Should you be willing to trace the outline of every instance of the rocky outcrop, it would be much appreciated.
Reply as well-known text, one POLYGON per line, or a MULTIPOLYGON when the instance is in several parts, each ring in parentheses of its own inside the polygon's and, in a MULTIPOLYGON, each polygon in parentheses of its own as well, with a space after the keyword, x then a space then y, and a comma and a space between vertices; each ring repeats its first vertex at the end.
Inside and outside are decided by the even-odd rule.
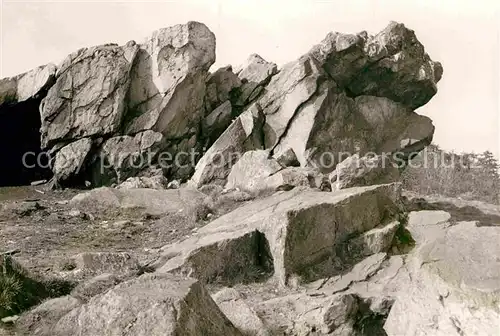
POLYGON ((131 41, 123 46, 109 44, 80 49, 67 57, 57 69, 51 65, 36 69, 24 75, 1 81, 0 102, 19 102, 32 97, 45 97, 40 105, 41 125, 41 147, 50 149, 55 185, 74 185, 86 180, 97 186, 123 182, 126 178, 138 176, 146 167, 141 165, 132 168, 112 158, 122 151, 139 158, 152 153, 151 164, 164 163, 163 172, 167 178, 185 181, 193 175, 194 184, 199 186, 216 180, 223 184, 235 160, 230 160, 212 176, 205 177, 207 164, 215 153, 240 155, 249 150, 267 149, 276 160, 293 151, 299 166, 318 169, 323 173, 329 173, 348 156, 358 153, 362 156, 367 152, 399 154, 404 162, 412 152, 418 152, 432 140, 434 129, 431 120, 412 111, 427 103, 437 91, 436 85, 442 75, 441 63, 432 61, 413 32, 402 24, 393 22, 377 35, 331 33, 319 44, 302 56, 278 69, 276 65, 255 54, 236 70, 228 65, 210 74, 209 69, 215 61, 215 35, 204 25, 196 21, 157 30, 141 44, 131 41), (239 132, 236 124, 251 113, 255 117, 255 126, 245 126, 245 132, 239 132), (145 134, 155 134, 148 146, 136 145, 145 134), (236 138, 233 148, 227 148, 228 137, 236 138), (60 157, 71 154, 71 164, 60 157))
POLYGON ((399 185, 381 185, 371 187, 347 189, 338 193, 324 193, 311 191, 297 190, 272 196, 269 198, 253 202, 217 219, 199 230, 193 237, 169 246, 162 247, 162 257, 154 264, 159 272, 169 272, 189 274, 205 282, 235 283, 244 280, 273 276, 283 285, 289 284, 292 278, 299 278, 304 282, 312 281, 326 274, 333 275, 352 261, 339 259, 346 241, 358 235, 397 217, 400 212, 399 195, 399 185))
POLYGON ((26 73, 13 77, 0 80, 0 106, 5 105, 11 105, 23 102, 29 99, 42 98, 45 96, 46 92, 54 83, 57 69, 54 64, 48 64, 36 68, 26 73))
POLYGON ((427 103, 437 92, 436 83, 442 78, 443 68, 439 62, 433 62, 427 54, 413 31, 407 28, 401 23, 391 22, 386 28, 374 36, 370 36, 365 32, 354 34, 331 33, 319 44, 310 51, 318 61, 322 63, 325 70, 339 85, 347 88, 352 95, 358 96, 365 95, 385 97, 414 109, 427 103))
POLYGON ((497 333, 500 320, 499 307, 500 264, 497 256, 500 252, 498 242, 500 235, 500 227, 477 227, 474 222, 463 222, 441 230, 441 234, 425 239, 423 244, 410 255, 406 266, 410 274, 410 281, 403 286, 385 324, 385 329, 388 335, 416 335, 422 333, 436 335, 488 335, 497 333))
POLYGON ((153 336, 180 335, 221 335, 238 336, 242 335, 220 311, 204 287, 195 280, 171 275, 159 275, 148 274, 123 283, 106 292, 91 299, 88 303, 71 311, 56 322, 52 330, 52 336, 73 334, 85 336, 91 336, 103 334, 112 335, 123 335, 124 330, 131 335, 149 335, 153 336))
MULTIPOLYGON (((42 121, 42 147, 53 149, 54 155, 63 146, 82 139, 93 139, 95 154, 88 157, 85 166, 89 168, 94 160, 100 163, 106 160, 118 143, 131 142, 142 134, 150 132, 160 135, 155 146, 173 154, 180 151, 187 151, 197 141, 199 124, 204 116, 203 108, 208 70, 215 60, 215 37, 205 25, 194 22, 155 31, 144 43, 139 45, 132 41, 123 46, 105 45, 82 49, 68 56, 60 66, 56 75, 56 81, 49 91, 40 108, 42 121)), ((106 173, 92 168, 95 184, 99 185, 122 181, 129 176, 117 176, 119 181, 110 180, 106 173)), ((63 183, 68 176, 77 174, 54 164, 53 168, 56 180, 63 183)), ((131 144, 134 153, 142 157, 149 148, 136 148, 131 144)), ((111 168, 118 175, 123 168, 119 163, 111 162, 111 168)), ((139 166, 133 174, 144 168, 139 166)))
POLYGON ((432 141, 434 126, 429 118, 416 114, 413 110, 427 102, 436 92, 436 84, 441 77, 442 69, 440 64, 431 60, 413 32, 401 24, 392 23, 376 36, 369 37, 365 32, 355 35, 336 33, 329 34, 324 41, 296 60, 285 65, 278 73, 272 65, 255 55, 248 60, 248 65, 237 72, 242 82, 239 105, 259 106, 266 120, 262 128, 264 148, 269 150, 276 160, 292 150, 301 166, 320 169, 321 173, 331 173, 336 165, 348 157, 357 153, 362 156, 370 152, 380 155, 386 154, 404 163, 412 153, 420 151, 432 141), (267 82, 263 89, 257 89, 258 84, 267 82))

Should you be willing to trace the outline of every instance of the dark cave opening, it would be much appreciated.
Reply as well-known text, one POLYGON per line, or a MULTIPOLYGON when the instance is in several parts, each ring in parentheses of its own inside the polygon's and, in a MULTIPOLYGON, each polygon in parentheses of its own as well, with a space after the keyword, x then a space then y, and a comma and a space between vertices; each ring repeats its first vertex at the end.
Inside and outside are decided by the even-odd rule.
POLYGON ((49 166, 48 156, 44 154, 40 147, 40 131, 41 121, 39 111, 39 106, 42 98, 33 98, 23 102, 12 104, 6 104, 0 107, 0 156, 1 160, 0 179, 0 186, 14 186, 29 185, 32 181, 48 179, 53 175, 49 166))

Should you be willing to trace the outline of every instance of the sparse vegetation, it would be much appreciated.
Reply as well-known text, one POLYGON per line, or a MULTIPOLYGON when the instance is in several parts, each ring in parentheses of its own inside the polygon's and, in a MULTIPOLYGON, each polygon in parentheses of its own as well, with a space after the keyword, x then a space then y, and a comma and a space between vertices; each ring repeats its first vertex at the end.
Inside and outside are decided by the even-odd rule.
POLYGON ((43 299, 54 296, 58 296, 66 294, 71 290, 72 284, 62 281, 40 279, 23 268, 20 264, 10 257, 5 255, 0 255, 0 318, 18 314, 34 305, 40 303, 43 299))
POLYGON ((403 184, 405 189, 426 195, 431 195, 435 194, 472 200, 478 200, 489 203, 496 204, 500 204, 500 198, 499 191, 500 185, 499 164, 497 160, 489 150, 479 154, 473 153, 463 153, 459 154, 442 150, 436 145, 431 145, 418 155, 412 159, 409 165, 403 173, 403 184))

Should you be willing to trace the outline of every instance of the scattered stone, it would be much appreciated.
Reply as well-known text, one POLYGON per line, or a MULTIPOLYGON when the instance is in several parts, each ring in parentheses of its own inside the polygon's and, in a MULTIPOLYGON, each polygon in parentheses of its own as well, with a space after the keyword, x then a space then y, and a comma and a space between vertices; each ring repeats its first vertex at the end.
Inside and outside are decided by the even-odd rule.
POLYGON ((162 175, 151 177, 131 177, 126 180, 117 186, 115 188, 122 189, 130 189, 147 188, 160 190, 168 188, 168 182, 166 178, 162 175))

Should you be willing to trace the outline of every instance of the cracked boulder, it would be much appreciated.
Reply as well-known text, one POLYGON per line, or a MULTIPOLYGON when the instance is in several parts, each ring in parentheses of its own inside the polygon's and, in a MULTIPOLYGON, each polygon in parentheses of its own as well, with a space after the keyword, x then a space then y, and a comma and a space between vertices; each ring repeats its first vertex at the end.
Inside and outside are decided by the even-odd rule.
POLYGON ((278 71, 276 64, 265 60, 260 56, 256 54, 251 54, 244 64, 240 66, 237 74, 241 81, 241 87, 239 88, 239 92, 237 100, 235 103, 236 106, 244 106, 256 99, 262 92, 269 81, 278 71))
POLYGON ((335 32, 329 33, 321 43, 313 47, 310 52, 322 65, 325 70, 335 82, 344 87, 354 96, 369 95, 388 98, 414 109, 426 104, 437 92, 436 84, 442 77, 443 69, 440 63, 432 61, 422 45, 418 40, 414 32, 400 23, 391 22, 387 27, 374 36, 369 36, 365 31, 358 34, 344 34, 335 32))
POLYGON ((125 99, 130 83, 130 72, 139 47, 132 41, 123 46, 111 44, 82 49, 69 55, 58 68, 55 84, 50 89, 41 106, 42 132, 42 144, 44 148, 51 147, 56 143, 69 140, 73 141, 83 137, 96 136, 105 136, 119 131, 121 124, 122 118, 126 110, 125 99))
POLYGON ((400 178, 399 169, 391 159, 392 158, 380 155, 370 156, 366 156, 360 157, 358 153, 337 164, 335 171, 330 174, 330 180, 335 190, 358 186, 364 186, 395 182, 400 178))
POLYGON ((409 154, 420 151, 431 142, 434 128, 429 118, 414 113, 413 109, 423 105, 436 93, 436 84, 440 77, 435 74, 441 66, 436 62, 431 61, 412 31, 399 24, 393 23, 375 37, 369 37, 365 34, 355 35, 332 33, 320 44, 296 61, 286 64, 280 72, 273 76, 264 93, 257 101, 262 107, 266 120, 264 130, 266 147, 272 150, 273 156, 280 157, 290 148, 294 151, 301 166, 312 166, 321 169, 324 173, 331 172, 337 164, 355 153, 375 152, 376 154, 401 152, 402 160, 406 160, 409 154), (376 54, 375 45, 381 50, 376 54), (379 74, 386 69, 387 73, 379 74))
POLYGON ((262 127, 264 120, 260 107, 255 104, 237 118, 231 124, 217 140, 208 150, 197 163, 194 174, 189 182, 198 188, 207 184, 214 184, 225 185, 228 176, 232 167, 241 157, 247 151, 262 148, 263 144, 262 131, 262 127))
MULTIPOLYGON (((431 237, 409 255, 407 265, 410 277, 398 293, 396 301, 389 315, 384 327, 389 336, 414 335, 424 334, 440 336, 449 335, 493 335, 497 333, 500 322, 500 258, 500 247, 498 243, 500 239, 500 228, 495 226, 477 226, 475 222, 461 222, 446 229, 443 234, 433 239, 431 237)), ((431 224, 437 220, 431 219, 431 224)))
POLYGON ((283 285, 288 285, 292 277, 306 283, 325 276, 339 274, 342 270, 342 265, 336 265, 337 250, 354 236, 383 224, 400 214, 400 185, 394 184, 368 187, 347 189, 334 193, 324 193, 300 189, 279 193, 267 198, 255 201, 217 219, 199 230, 192 237, 162 248, 162 256, 153 264, 158 272, 170 272, 188 274, 206 282, 232 283, 253 281, 257 279, 268 278, 272 275, 283 285))
POLYGON ((105 141, 99 152, 97 161, 93 166, 93 178, 97 185, 107 184, 111 184, 110 182, 120 183, 131 177, 135 176, 143 170, 152 166, 156 161, 158 155, 162 147, 162 142, 164 139, 162 134, 151 130, 143 131, 132 136, 123 136, 113 137, 105 141))
POLYGON ((168 139, 174 139, 184 137, 203 117, 203 102, 205 94, 205 81, 208 74, 208 70, 215 60, 215 36, 204 24, 191 21, 186 24, 178 25, 161 29, 156 31, 142 43, 131 73, 131 85, 128 102, 129 113, 126 133, 134 133, 149 129, 162 133, 168 139))
POLYGON ((177 335, 195 336, 200 335, 217 335, 242 336, 241 332, 231 323, 219 309, 204 287, 194 279, 170 275, 146 274, 135 279, 122 283, 102 294, 92 298, 85 304, 73 310, 58 320, 52 330, 52 336, 75 335, 88 336, 103 335, 116 336, 121 335, 125 332, 130 335, 172 336, 177 335))
POLYGON ((14 77, 6 78, 0 80, 0 106, 4 105, 11 105, 23 102, 30 99, 43 98, 48 90, 54 84, 57 67, 53 64, 49 64, 40 66, 30 71, 14 77))

